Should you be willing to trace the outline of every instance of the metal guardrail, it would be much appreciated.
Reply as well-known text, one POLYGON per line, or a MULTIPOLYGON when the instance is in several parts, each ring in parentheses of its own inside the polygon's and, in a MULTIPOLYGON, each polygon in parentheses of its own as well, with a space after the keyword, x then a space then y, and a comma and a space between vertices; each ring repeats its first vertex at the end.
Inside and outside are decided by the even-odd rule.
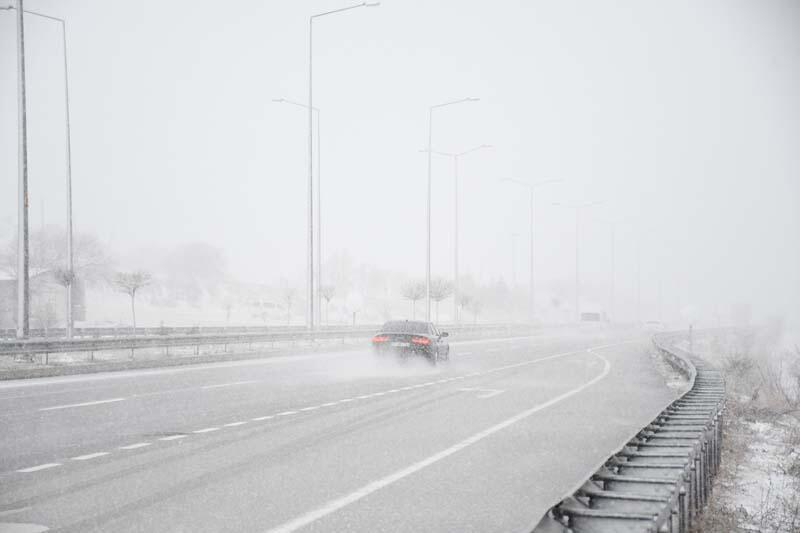
MULTIPOLYGON (((273 325, 271 326, 174 326, 140 327, 134 328, 127 326, 90 327, 78 327, 73 329, 73 338, 89 338, 108 337, 166 335, 213 335, 282 332, 307 332, 306 327, 302 325, 273 325)), ((62 328, 53 328, 43 329, 39 328, 29 330, 29 339, 62 339, 66 337, 66 330, 62 328)), ((341 331, 348 330, 371 331, 379 328, 381 324, 366 324, 357 326, 319 326, 316 331, 341 331)), ((16 340, 16 329, 0 329, 0 340, 16 340)), ((464 325, 458 326, 446 324, 442 324, 443 329, 463 327, 499 327, 505 324, 496 324, 464 325)))
MULTIPOLYGON (((328 340, 342 340, 368 337, 378 330, 378 325, 336 330, 319 330, 311 332, 304 330, 246 332, 217 334, 213 333, 160 334, 89 338, 4 340, 0 341, 0 356, 9 356, 85 352, 96 352, 114 350, 133 350, 145 348, 164 348, 194 346, 198 352, 200 346, 221 345, 229 345, 328 340)), ((460 326, 444 326, 450 333, 467 333, 478 332, 484 334, 495 333, 506 334, 532 331, 532 327, 527 325, 462 325, 460 326)))
POLYGON ((652 423, 645 427, 573 493, 551 508, 531 533, 687 533, 708 501, 712 479, 718 472, 720 461, 724 403, 724 380, 719 372, 708 368, 691 354, 675 346, 675 342, 682 339, 674 335, 656 335, 652 342, 670 364, 689 379, 690 389, 666 408, 652 423))

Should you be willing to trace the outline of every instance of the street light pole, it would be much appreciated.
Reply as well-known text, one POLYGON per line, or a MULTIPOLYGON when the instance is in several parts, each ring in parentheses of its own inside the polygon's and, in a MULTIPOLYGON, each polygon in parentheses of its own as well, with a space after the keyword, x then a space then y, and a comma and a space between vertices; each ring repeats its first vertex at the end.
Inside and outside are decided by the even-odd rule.
POLYGON ((587 202, 589 203, 577 204, 567 204, 555 203, 552 205, 573 209, 575 213, 575 305, 576 319, 579 324, 580 321, 580 291, 579 262, 579 244, 580 240, 579 235, 579 219, 580 211, 583 209, 598 205, 603 202, 587 202))
POLYGON ((458 310, 459 286, 459 186, 459 159, 465 155, 483 149, 493 148, 493 145, 482 144, 467 150, 455 153, 435 151, 431 150, 429 153, 429 159, 431 153, 452 158, 454 167, 454 291, 453 295, 454 309, 454 323, 459 323, 458 310))
POLYGON ((18 9, 13 6, 3 6, 0 10, 8 10, 17 9, 21 13, 25 13, 52 20, 60 23, 62 32, 62 44, 64 71, 65 117, 66 174, 67 225, 67 234, 66 238, 67 254, 66 328, 67 337, 72 339, 74 321, 73 316, 73 288, 75 279, 74 270, 73 237, 72 198, 70 114, 67 52, 66 23, 64 19, 34 11, 24 10, 21 1, 18 9))
POLYGON ((429 130, 427 152, 427 201, 426 218, 427 234, 426 257, 426 320, 431 321, 431 299, 430 295, 431 275, 431 202, 432 162, 432 121, 434 108, 436 109, 460 103, 478 101, 480 98, 472 97, 465 98, 435 105, 429 107, 429 130))
POLYGON ((535 190, 542 186, 563 181, 559 179, 553 179, 535 183, 510 178, 506 178, 500 181, 510 182, 528 188, 529 192, 529 251, 530 255, 529 276, 529 320, 533 321, 535 317, 535 288, 534 261, 535 253, 534 241, 535 203, 535 190))
POLYGON ((17 279, 18 283, 17 304, 17 338, 26 338, 29 333, 29 251, 28 218, 28 185, 26 99, 25 71, 24 28, 24 13, 23 0, 17 0, 17 70, 18 82, 17 86, 18 104, 18 251, 17 279))
MULTIPOLYGON (((319 108, 315 107, 312 111, 316 112, 317 172, 317 196, 316 200, 317 212, 317 231, 316 250, 317 266, 316 270, 317 284, 317 304, 316 308, 317 312, 317 323, 321 325, 321 302, 322 298, 321 289, 321 221, 321 124, 321 112, 319 108)), ((290 104, 301 108, 306 109, 308 105, 284 98, 277 98, 272 100, 273 102, 290 104)))
POLYGON ((315 19, 325 16, 363 7, 374 7, 380 5, 380 2, 362 2, 362 3, 309 16, 308 101, 307 109, 308 113, 308 243, 308 259, 307 268, 308 272, 307 287, 307 326, 310 331, 314 329, 314 260, 313 195, 313 113, 314 109, 313 102, 313 23, 315 19))

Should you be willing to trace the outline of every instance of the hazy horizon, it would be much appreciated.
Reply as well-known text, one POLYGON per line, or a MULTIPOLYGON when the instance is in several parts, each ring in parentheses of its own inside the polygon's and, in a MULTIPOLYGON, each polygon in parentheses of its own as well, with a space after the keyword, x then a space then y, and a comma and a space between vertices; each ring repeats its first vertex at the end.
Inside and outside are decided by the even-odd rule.
MULTIPOLYGON (((615 282, 619 304, 630 308, 635 297, 638 248, 640 254, 642 293, 650 309, 659 288, 668 299, 705 310, 749 304, 758 316, 783 315, 797 322, 800 273, 800 5, 796 2, 628 2, 624 3, 430 2, 386 0, 381 6, 315 21, 314 105, 321 109, 323 260, 345 251, 355 263, 424 278, 426 153, 429 106, 473 95, 481 100, 435 111, 432 148, 457 153, 485 143, 494 147, 464 156, 460 165, 460 274, 483 282, 513 278, 528 286, 528 199, 526 190, 499 180, 564 180, 537 190, 535 260, 536 284, 570 283, 574 276, 574 213, 551 203, 604 202, 581 215, 581 278, 588 288, 611 285, 610 222, 617 221, 615 282), (512 234, 518 234, 513 266, 512 234)), ((206 1, 150 3, 27 0, 26 8, 67 19, 72 132, 75 231, 94 234, 121 258, 119 268, 137 268, 137 251, 204 241, 224 252, 231 277, 261 283, 287 278, 302 288, 306 266, 307 116, 302 108, 273 102, 276 97, 307 102, 308 15, 342 6, 333 0, 283 3, 242 1, 222 5, 206 1)), ((26 20, 31 227, 65 224, 63 68, 59 26, 30 16, 26 20)), ((0 11, 0 177, 0 241, 11 239, 16 232, 16 62, 13 11, 0 11)), ((433 275, 453 278, 453 161, 433 157, 433 275)))

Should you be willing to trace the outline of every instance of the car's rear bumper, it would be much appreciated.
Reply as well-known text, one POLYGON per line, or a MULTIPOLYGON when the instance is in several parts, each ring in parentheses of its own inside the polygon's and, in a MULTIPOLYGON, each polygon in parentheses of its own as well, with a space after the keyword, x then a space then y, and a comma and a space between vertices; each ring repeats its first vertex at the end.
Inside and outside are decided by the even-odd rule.
POLYGON ((433 352, 430 346, 420 346, 412 344, 407 346, 377 345, 373 344, 373 350, 379 354, 390 354, 400 356, 418 356, 431 357, 433 352))

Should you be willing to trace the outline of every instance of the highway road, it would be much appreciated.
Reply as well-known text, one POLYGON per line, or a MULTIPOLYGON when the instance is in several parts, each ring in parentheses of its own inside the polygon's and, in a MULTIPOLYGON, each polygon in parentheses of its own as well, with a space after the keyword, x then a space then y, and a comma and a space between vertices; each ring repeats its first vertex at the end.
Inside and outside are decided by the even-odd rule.
POLYGON ((675 397, 651 362, 649 339, 599 333, 453 342, 451 362, 434 368, 421 360, 401 364, 390 358, 379 359, 364 349, 172 368, 0 382, 0 532, 35 531, 195 532, 230 531, 280 532, 303 531, 525 531, 561 496, 573 488, 675 397))

